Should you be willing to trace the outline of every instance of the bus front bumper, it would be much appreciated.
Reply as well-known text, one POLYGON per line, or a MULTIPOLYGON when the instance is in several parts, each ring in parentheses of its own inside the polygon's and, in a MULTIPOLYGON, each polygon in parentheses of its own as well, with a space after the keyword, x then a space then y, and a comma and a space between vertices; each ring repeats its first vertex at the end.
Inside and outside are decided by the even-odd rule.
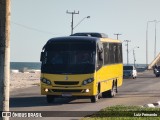
POLYGON ((93 92, 93 87, 89 86, 85 86, 73 87, 74 86, 70 87, 65 88, 67 87, 53 87, 41 86, 41 94, 44 95, 52 95, 62 97, 71 97, 78 96, 76 97, 81 96, 87 96, 85 97, 89 96, 93 96, 94 95, 93 92))

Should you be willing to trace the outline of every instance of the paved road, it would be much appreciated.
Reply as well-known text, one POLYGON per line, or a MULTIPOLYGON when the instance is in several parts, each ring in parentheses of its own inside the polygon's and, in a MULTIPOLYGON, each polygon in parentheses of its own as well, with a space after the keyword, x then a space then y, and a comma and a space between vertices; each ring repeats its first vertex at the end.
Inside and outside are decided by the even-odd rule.
MULTIPOLYGON (((104 98, 100 99, 97 103, 92 103, 91 104, 90 99, 80 99, 60 98, 56 99, 56 102, 52 104, 47 104, 46 101, 45 96, 41 96, 40 93, 40 88, 37 86, 17 91, 11 93, 10 104, 10 110, 13 111, 99 111, 99 110, 108 106, 119 105, 142 105, 155 102, 160 101, 160 77, 157 78, 154 76, 152 71, 144 71, 146 72, 139 73, 139 75, 137 79, 124 79, 123 85, 118 89, 119 91, 115 98, 104 98)), ((54 119, 64 120, 69 119, 75 120, 77 118, 67 117, 62 118, 58 117, 55 117, 54 119)), ((47 118, 41 118, 42 120, 46 119, 48 120, 54 118, 47 118)), ((62 112, 61 115, 65 114, 65 112, 62 112)), ((15 120, 18 118, 14 118, 15 120)))

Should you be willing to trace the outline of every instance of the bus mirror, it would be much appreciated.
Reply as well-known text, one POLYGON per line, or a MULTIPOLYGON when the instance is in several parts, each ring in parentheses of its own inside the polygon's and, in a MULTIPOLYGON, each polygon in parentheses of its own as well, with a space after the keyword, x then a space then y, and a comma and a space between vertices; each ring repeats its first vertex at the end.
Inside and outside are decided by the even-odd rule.
POLYGON ((42 62, 44 59, 44 54, 45 56, 44 52, 41 52, 40 61, 42 62))

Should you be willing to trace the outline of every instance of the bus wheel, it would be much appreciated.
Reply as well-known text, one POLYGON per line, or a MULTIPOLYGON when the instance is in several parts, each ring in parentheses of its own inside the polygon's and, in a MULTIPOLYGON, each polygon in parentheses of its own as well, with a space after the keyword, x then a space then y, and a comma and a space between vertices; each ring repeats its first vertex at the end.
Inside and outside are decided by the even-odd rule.
POLYGON ((113 84, 112 89, 104 92, 102 94, 103 99, 104 98, 109 98, 107 97, 111 98, 115 96, 116 95, 117 87, 117 86, 113 84))
POLYGON ((114 85, 113 86, 111 90, 111 96, 109 97, 114 97, 116 95, 117 87, 118 86, 114 85))
POLYGON ((94 103, 98 101, 99 97, 99 88, 97 91, 97 95, 91 97, 91 102, 94 103))
POLYGON ((52 103, 54 100, 54 96, 52 95, 46 95, 47 104, 48 103, 52 103))

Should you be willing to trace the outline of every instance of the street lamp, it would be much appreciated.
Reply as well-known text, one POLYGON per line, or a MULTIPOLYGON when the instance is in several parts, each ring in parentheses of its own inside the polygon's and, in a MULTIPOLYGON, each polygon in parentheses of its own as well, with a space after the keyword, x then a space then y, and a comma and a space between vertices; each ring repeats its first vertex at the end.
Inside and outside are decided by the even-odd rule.
POLYGON ((153 21, 147 21, 146 34, 146 66, 148 66, 148 26, 150 22, 155 22, 153 21))
POLYGON ((125 40, 123 41, 127 43, 126 45, 127 47, 127 66, 129 63, 129 57, 128 59, 129 55, 128 57, 129 53, 128 48, 128 43, 130 42, 132 41, 130 40, 125 40))
POLYGON ((155 39, 154 52, 154 58, 156 58, 156 31, 157 33, 156 29, 157 22, 158 24, 160 21, 155 20, 154 23, 155 21, 155 39))
POLYGON ((87 18, 90 18, 90 16, 87 16, 85 17, 81 20, 79 21, 77 25, 74 25, 76 26, 72 28, 72 31, 83 21, 87 18))
POLYGON ((136 59, 135 56, 135 49, 140 47, 138 46, 137 46, 133 48, 133 53, 134 65, 135 66, 136 59))
POLYGON ((159 24, 160 21, 154 20, 152 21, 147 21, 146 34, 146 67, 148 64, 148 26, 150 22, 154 22, 155 24, 155 38, 154 51, 154 59, 156 56, 156 26, 158 22, 159 24))

